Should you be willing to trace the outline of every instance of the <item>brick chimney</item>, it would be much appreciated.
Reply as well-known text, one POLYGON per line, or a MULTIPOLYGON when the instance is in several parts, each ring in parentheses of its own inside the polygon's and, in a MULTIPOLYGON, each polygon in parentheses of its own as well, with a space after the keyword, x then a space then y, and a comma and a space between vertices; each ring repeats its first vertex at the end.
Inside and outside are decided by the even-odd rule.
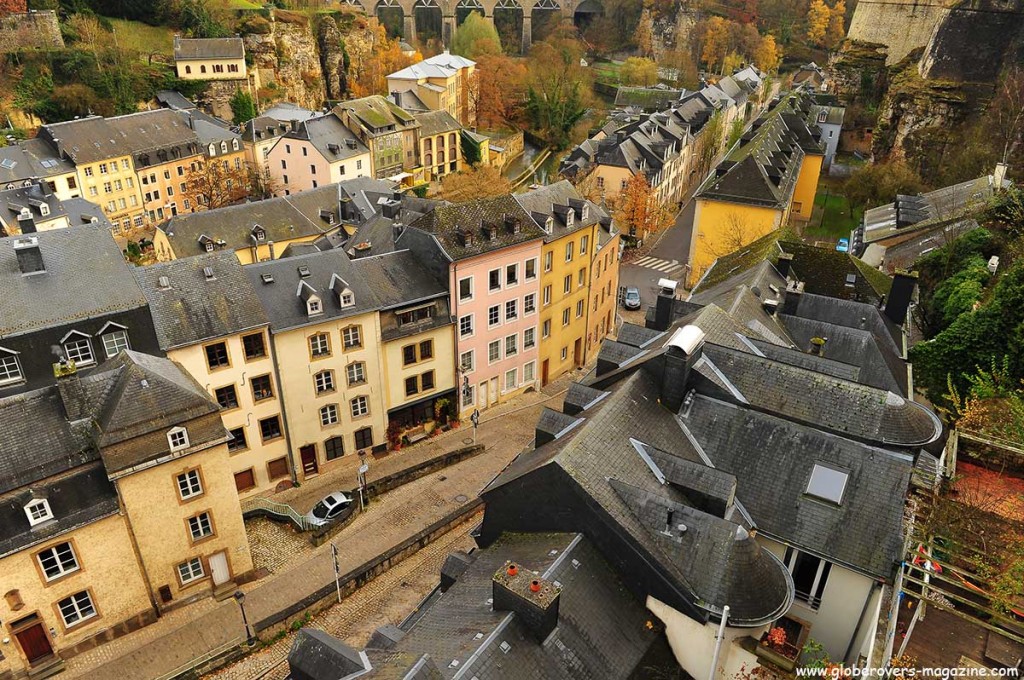
POLYGON ((535 572, 527 570, 513 562, 508 562, 492 576, 493 611, 512 611, 519 617, 524 626, 540 644, 557 628, 559 608, 560 587, 545 579, 535 572))
POLYGON ((664 355, 664 363, 660 396, 661 404, 674 413, 679 412, 686 394, 689 375, 692 368, 701 355, 705 336, 704 332, 696 326, 688 325, 675 332, 668 342, 668 347, 664 355))
POLYGON ((57 380, 57 386, 68 421, 73 422, 79 421, 89 417, 88 399, 77 372, 74 361, 68 360, 62 356, 58 363, 53 364, 54 375, 57 380))
POLYGON ((918 281, 918 273, 901 270, 897 270, 894 276, 888 299, 883 312, 886 317, 894 323, 901 326, 905 323, 910 304, 913 298, 918 281))
POLYGON ((671 324, 673 319, 674 297, 660 293, 656 300, 653 330, 666 331, 671 324))
POLYGON ((804 291, 804 283, 791 280, 786 283, 788 284, 784 292, 782 306, 779 313, 789 315, 795 315, 804 291))
POLYGON ((37 229, 34 218, 30 211, 25 211, 18 215, 17 220, 19 230, 23 235, 36 233, 37 229))
POLYGON ((13 245, 22 275, 32 275, 45 273, 45 268, 37 237, 33 236, 28 236, 30 237, 17 239, 13 243, 13 245))

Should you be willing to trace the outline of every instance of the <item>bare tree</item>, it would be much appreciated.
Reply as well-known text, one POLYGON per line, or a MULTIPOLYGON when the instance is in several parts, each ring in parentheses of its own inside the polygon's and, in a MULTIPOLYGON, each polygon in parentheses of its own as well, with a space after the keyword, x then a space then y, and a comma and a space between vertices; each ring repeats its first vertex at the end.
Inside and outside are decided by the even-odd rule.
POLYGON ((1021 133, 1024 126, 1024 70, 1019 66, 1014 66, 1009 71, 998 88, 997 94, 993 104, 995 126, 998 131, 998 137, 1002 144, 1002 162, 1006 163, 1015 150, 1020 140, 1021 133))
POLYGON ((185 196, 193 205, 202 206, 208 209, 215 209, 235 203, 247 197, 250 189, 250 172, 246 166, 236 167, 232 165, 225 159, 208 159, 197 163, 195 170, 190 170, 187 176, 185 196))

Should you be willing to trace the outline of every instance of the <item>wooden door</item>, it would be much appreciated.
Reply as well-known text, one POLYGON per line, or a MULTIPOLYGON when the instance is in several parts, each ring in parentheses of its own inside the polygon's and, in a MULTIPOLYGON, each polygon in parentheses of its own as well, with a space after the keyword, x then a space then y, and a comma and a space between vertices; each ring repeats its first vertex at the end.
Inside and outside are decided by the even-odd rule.
POLYGON ((304 476, 314 475, 318 473, 318 466, 315 445, 307 445, 300 448, 300 457, 304 476))
POLYGON ((482 410, 486 409, 488 404, 488 384, 486 381, 479 384, 478 395, 478 408, 482 410))
POLYGON ((542 363, 541 375, 542 379, 542 386, 547 386, 549 379, 549 359, 544 359, 542 363))
POLYGON ((209 564, 214 586, 218 586, 228 582, 231 578, 227 558, 226 552, 222 551, 209 556, 209 564))
POLYGON ((499 389, 498 379, 499 378, 495 377, 490 379, 489 399, 489 403, 492 405, 498 403, 499 389))
POLYGON ((48 635, 44 627, 40 622, 14 634, 31 665, 39 660, 52 655, 53 651, 48 635))
POLYGON ((574 363, 577 368, 581 367, 583 365, 582 348, 582 338, 576 338, 574 345, 574 363))

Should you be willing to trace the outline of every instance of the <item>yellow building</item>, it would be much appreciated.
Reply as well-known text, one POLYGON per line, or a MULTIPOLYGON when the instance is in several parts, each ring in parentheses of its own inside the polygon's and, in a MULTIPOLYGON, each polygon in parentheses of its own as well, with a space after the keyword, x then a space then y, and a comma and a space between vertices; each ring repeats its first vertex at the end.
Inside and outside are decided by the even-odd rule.
POLYGON ((0 675, 44 677, 59 671, 68 658, 155 621, 159 612, 213 592, 232 592, 234 580, 252 569, 238 498, 226 492, 233 483, 227 467, 226 434, 216 405, 200 386, 171 361, 125 350, 80 379, 73 362, 54 365, 56 385, 0 400, 0 450, 4 451, 5 474, 0 477, 0 571, 3 581, 0 617, 8 644, 0 657, 0 675), (90 437, 82 440, 80 422, 94 423, 90 437))
POLYGON ((173 360, 180 364, 219 403, 224 426, 232 436, 227 446, 231 471, 239 497, 270 490, 283 480, 291 479, 293 467, 283 432, 282 407, 269 334, 269 321, 246 275, 234 254, 225 252, 205 255, 132 269, 148 300, 161 348, 173 360))
POLYGON ((284 430, 299 481, 327 469, 339 457, 384 446, 387 417, 385 382, 383 378, 377 297, 356 266, 339 249, 259 263, 244 268, 270 320, 270 334, 284 408, 284 430))
POLYGON ((474 89, 477 85, 475 81, 476 63, 461 56, 450 54, 446 49, 442 54, 436 55, 387 76, 388 93, 412 92, 427 108, 437 111, 446 111, 464 126, 469 127, 475 126, 474 89))
POLYGON ((461 128, 457 120, 445 111, 433 111, 413 114, 413 116, 420 124, 418 134, 419 154, 420 162, 426 172, 425 180, 438 181, 446 175, 461 170, 463 166, 461 128))
POLYGON ((602 304, 600 291, 591 290, 592 283, 597 279, 605 287, 615 279, 615 283, 604 295, 605 308, 609 297, 615 299, 618 267, 617 249, 606 265, 603 260, 610 251, 606 249, 610 241, 611 220, 597 205, 582 198, 567 180, 514 196, 517 201, 545 233, 541 256, 539 374, 542 386, 568 371, 587 364, 590 351, 598 348, 603 337, 614 329, 614 310, 610 319, 597 320, 596 315, 602 304), (598 301, 597 308, 592 305, 592 292, 597 292, 598 301), (605 276, 600 278, 594 273, 599 264, 605 276))
POLYGON ((790 95, 753 123, 701 187, 695 196, 695 210, 690 251, 690 268, 686 286, 692 286, 718 257, 733 251, 790 222, 806 222, 810 217, 825 149, 805 123, 804 103, 799 95, 790 95))
POLYGON ((621 240, 619 232, 609 216, 602 216, 597 233, 597 247, 591 266, 591 277, 589 292, 591 301, 588 313, 588 327, 586 352, 588 358, 600 349, 602 339, 616 330, 616 307, 618 298, 621 240))
POLYGON ((176 74, 178 78, 188 80, 241 80, 247 77, 243 38, 236 37, 222 38, 188 39, 174 36, 174 54, 176 74))

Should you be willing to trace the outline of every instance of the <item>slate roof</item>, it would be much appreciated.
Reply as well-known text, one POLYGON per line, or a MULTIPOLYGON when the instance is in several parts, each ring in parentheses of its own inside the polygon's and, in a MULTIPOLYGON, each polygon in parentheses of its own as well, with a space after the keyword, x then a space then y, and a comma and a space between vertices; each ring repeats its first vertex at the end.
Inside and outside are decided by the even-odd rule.
POLYGON ((878 578, 888 580, 901 557, 903 503, 912 470, 912 457, 864 445, 780 418, 698 395, 681 418, 682 425, 716 467, 737 476, 737 494, 761 531, 787 543, 878 578), (849 474, 841 504, 837 505, 807 496, 806 491, 814 463, 823 463, 849 474))
POLYGON ((608 213, 602 208, 589 200, 585 200, 568 180, 561 180, 553 184, 536 188, 513 196, 520 206, 529 213, 533 221, 538 227, 546 232, 545 242, 549 243, 577 231, 594 225, 609 218, 608 213), (570 208, 574 210, 574 219, 571 228, 567 223, 567 215, 570 208), (582 215, 585 206, 587 214, 585 219, 582 215), (547 232, 547 224, 551 224, 551 231, 547 232))
POLYGON ((430 111, 422 113, 413 113, 413 118, 420 124, 419 137, 431 136, 449 132, 457 132, 461 130, 461 126, 456 119, 451 116, 447 111, 442 110, 438 111, 430 111))
POLYGON ((37 181, 28 186, 19 186, 15 188, 0 190, 0 210, 4 211, 0 217, 0 221, 6 224, 17 226, 19 214, 24 207, 29 209, 36 224, 43 223, 67 216, 62 202, 46 185, 37 181), (48 215, 43 215, 42 211, 45 204, 48 215))
POLYGON ((530 241, 543 238, 545 233, 511 195, 480 199, 464 203, 439 206, 427 214, 413 222, 410 226, 434 235, 440 243, 448 257, 453 260, 465 259, 504 248, 523 244, 530 241), (519 220, 520 233, 513 233, 503 224, 506 218, 519 220), (464 244, 458 233, 459 229, 471 232, 475 238, 471 245, 464 244), (482 228, 485 224, 494 227, 494 237, 490 240, 483 237, 482 228))
POLYGON ((0 297, 0 338, 73 322, 114 312, 132 310, 146 305, 146 299, 109 230, 100 225, 88 224, 69 229, 50 230, 31 235, 38 242, 46 272, 27 276, 21 274, 14 248, 14 242, 27 237, 19 236, 0 238, 0 280, 4 293, 0 297), (88 295, 68 294, 69 291, 88 291, 88 295))
POLYGON ((635 106, 647 111, 653 111, 667 109, 685 93, 685 89, 673 89, 663 85, 651 87, 635 87, 619 86, 617 90, 614 105, 618 107, 635 106))
POLYGON ((175 36, 174 43, 174 60, 201 60, 221 58, 240 59, 244 57, 244 44, 241 37, 189 39, 175 36))
POLYGON ((366 134, 371 137, 380 134, 391 134, 397 131, 416 128, 420 125, 414 117, 381 95, 372 95, 358 99, 345 101, 337 105, 334 109, 335 114, 341 117, 341 111, 347 111, 360 125, 366 134))
POLYGON ((187 111, 192 110, 197 108, 195 103, 185 97, 179 92, 172 90, 161 90, 156 93, 155 99, 161 106, 172 109, 187 111))
POLYGON ((264 114, 247 122, 242 126, 241 135, 243 140, 253 143, 282 136, 291 130, 291 125, 287 122, 264 114))
POLYGON ((388 309, 423 300, 447 295, 447 283, 434 278, 428 269, 421 266, 417 257, 407 249, 383 255, 356 259, 352 263, 372 293, 381 309, 388 309))
POLYGON ((455 74, 459 69, 473 66, 477 63, 461 56, 452 54, 445 49, 443 53, 430 57, 400 70, 387 75, 387 79, 406 80, 418 80, 432 78, 448 78, 455 74))
POLYGON ((782 250, 793 255, 791 271, 795 278, 805 284, 805 292, 829 297, 859 300, 877 305, 890 291, 892 280, 887 274, 870 267, 852 254, 839 252, 832 248, 819 248, 796 240, 782 240, 778 243, 782 250), (852 276, 852 285, 848 285, 852 276))
MULTIPOLYGON (((182 156, 198 153, 198 138, 195 131, 189 126, 188 113, 169 109, 156 109, 108 118, 95 116, 45 125, 40 128, 39 136, 76 164, 86 164, 122 156, 135 156, 177 148, 182 156)), ((158 162, 155 157, 150 164, 158 162)))
POLYGON ((0 148, 0 187, 10 183, 22 182, 27 179, 44 178, 76 172, 74 164, 63 158, 44 139, 34 138, 0 148))
POLYGON ((635 346, 611 340, 608 340, 602 343, 598 356, 598 361, 613 364, 620 367, 643 355, 644 351, 635 346))
POLYGON ((391 93, 389 97, 396 105, 405 110, 411 112, 417 112, 430 111, 429 107, 425 104, 415 91, 410 89, 391 93))
POLYGON ((353 649, 343 642, 321 630, 306 627, 300 630, 295 637, 287 658, 290 672, 289 680, 341 680, 354 674, 369 669, 369 662, 365 655, 353 649))
POLYGON ((625 323, 620 328, 616 337, 617 342, 643 349, 664 335, 663 332, 643 327, 635 324, 625 323))
POLYGON ((268 320, 251 282, 235 255, 229 252, 202 255, 133 269, 133 271, 149 302, 160 346, 164 351, 238 333, 266 325, 268 320), (205 269, 211 270, 212 278, 206 278, 205 269), (168 285, 160 285, 165 277, 168 285))
POLYGON ((368 148, 333 114, 326 114, 315 118, 311 118, 301 122, 296 131, 286 133, 283 138, 309 141, 320 154, 328 163, 332 163, 345 160, 352 157, 369 153, 368 148))
POLYGON ((579 411, 586 410, 607 396, 607 392, 589 387, 579 383, 572 383, 565 394, 564 400, 564 404, 572 406, 579 411))
POLYGON ((83 224, 99 223, 109 229, 111 225, 100 206, 82 198, 71 198, 63 201, 63 206, 72 227, 83 224))

